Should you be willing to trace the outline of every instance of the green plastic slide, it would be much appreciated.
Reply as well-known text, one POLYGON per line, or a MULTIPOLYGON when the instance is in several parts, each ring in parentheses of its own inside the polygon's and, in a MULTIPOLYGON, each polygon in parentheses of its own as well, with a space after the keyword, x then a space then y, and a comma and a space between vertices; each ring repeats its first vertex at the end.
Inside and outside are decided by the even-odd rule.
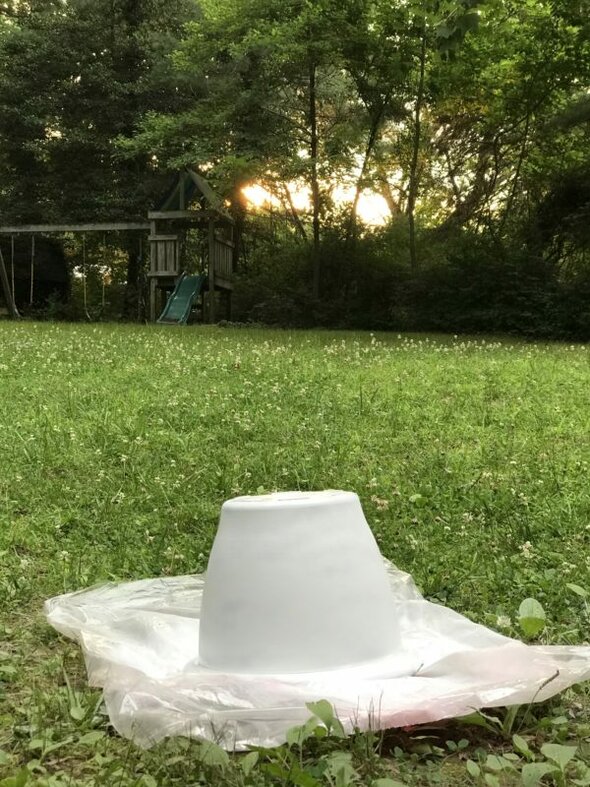
POLYGON ((190 276, 183 273, 176 285, 174 290, 169 297, 165 307, 157 322, 165 324, 174 324, 183 325, 187 323, 192 308, 194 303, 202 289, 207 277, 203 274, 190 276))

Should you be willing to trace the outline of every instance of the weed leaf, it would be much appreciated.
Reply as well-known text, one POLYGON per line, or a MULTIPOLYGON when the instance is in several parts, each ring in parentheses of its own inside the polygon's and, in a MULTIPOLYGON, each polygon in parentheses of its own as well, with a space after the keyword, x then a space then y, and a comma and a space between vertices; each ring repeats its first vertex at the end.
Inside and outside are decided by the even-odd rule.
POLYGON ((477 779, 481 776, 481 770, 479 765, 475 762, 470 759, 466 761, 466 768, 468 773, 472 778, 477 779))
POLYGON ((84 735, 79 739, 78 743, 84 745, 91 746, 95 745, 99 741, 105 738, 105 734, 103 731, 95 730, 84 735))
POLYGON ((331 704, 325 700, 320 700, 317 702, 306 703, 306 706, 310 712, 316 716, 328 729, 331 729, 335 718, 334 714, 334 710, 331 704))
POLYGON ((544 776, 556 770, 555 767, 548 763, 528 763, 523 766, 521 777, 523 787, 537 787, 544 776))
POLYGON ((29 781, 29 772, 26 768, 22 768, 16 776, 6 778, 0 781, 0 787, 24 787, 29 781))
POLYGON ((223 769, 229 766, 230 760, 228 753, 215 743, 206 741, 201 744, 200 751, 200 758, 202 763, 209 766, 217 766, 223 769))
POLYGON ((258 762, 259 758, 259 753, 255 751, 246 755, 242 758, 240 763, 242 771, 246 777, 249 776, 255 766, 258 762))
POLYGON ((576 584, 572 583, 566 583, 566 587, 574 593, 583 598, 588 598, 588 591, 576 584))
POLYGON ((528 759, 533 759, 533 755, 529 747, 527 742, 522 737, 517 734, 512 736, 512 740, 515 750, 528 759))
POLYGON ((545 757, 558 765, 562 771, 564 770, 567 765, 574 757, 577 751, 577 746, 567 746, 556 744, 547 743, 541 747, 541 752, 545 757))
POLYGON ((519 623, 522 631, 528 637, 534 637, 541 633, 545 627, 546 615, 542 605, 536 599, 530 598, 526 598, 521 604, 519 608, 519 623))

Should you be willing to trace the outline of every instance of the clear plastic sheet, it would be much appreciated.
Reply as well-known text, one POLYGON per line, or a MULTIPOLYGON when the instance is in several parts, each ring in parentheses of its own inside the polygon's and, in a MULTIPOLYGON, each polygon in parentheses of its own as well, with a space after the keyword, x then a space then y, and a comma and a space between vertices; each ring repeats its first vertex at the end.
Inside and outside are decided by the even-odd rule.
POLYGON ((590 646, 528 646, 476 624, 449 609, 422 599, 411 578, 388 563, 392 604, 400 624, 402 648, 389 659, 363 666, 326 672, 279 675, 239 675, 214 672, 199 665, 199 616, 205 576, 184 576, 105 585, 47 600, 45 610, 50 625, 79 642, 84 651, 90 684, 102 688, 111 722, 119 733, 145 748, 170 735, 213 740, 229 750, 243 750, 251 746, 272 746, 284 743, 288 729, 309 719, 306 703, 324 698, 333 704, 346 730, 408 726, 468 714, 475 709, 541 701, 590 676, 590 646))

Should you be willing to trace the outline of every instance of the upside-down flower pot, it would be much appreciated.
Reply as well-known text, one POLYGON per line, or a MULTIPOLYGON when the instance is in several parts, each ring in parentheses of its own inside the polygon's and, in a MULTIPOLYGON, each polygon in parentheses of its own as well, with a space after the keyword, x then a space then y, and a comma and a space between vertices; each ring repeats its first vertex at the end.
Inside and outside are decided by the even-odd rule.
POLYGON ((201 612, 199 660, 202 665, 216 671, 262 674, 320 672, 364 664, 391 656, 400 648, 399 630, 386 570, 374 538, 364 518, 358 497, 345 491, 316 493, 293 493, 238 498, 223 504, 219 528, 209 562, 201 612))
POLYGON ((383 560, 355 493, 332 491, 310 493, 289 492, 230 500, 224 504, 206 576, 187 576, 106 585, 52 599, 46 603, 47 620, 61 632, 78 640, 84 650, 91 685, 102 686, 111 721, 119 732, 146 747, 167 736, 184 735, 214 740, 229 749, 241 750, 251 745, 277 745, 285 740, 288 729, 310 717, 305 703, 325 698, 332 703, 346 730, 402 726, 462 715, 478 708, 543 700, 590 675, 590 647, 530 647, 479 626, 446 608, 423 600, 408 576, 383 560))

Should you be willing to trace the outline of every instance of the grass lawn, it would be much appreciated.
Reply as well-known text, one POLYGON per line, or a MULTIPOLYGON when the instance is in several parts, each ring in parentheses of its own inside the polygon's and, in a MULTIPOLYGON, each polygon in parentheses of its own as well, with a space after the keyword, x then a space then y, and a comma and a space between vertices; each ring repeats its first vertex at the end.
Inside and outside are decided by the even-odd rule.
POLYGON ((590 707, 588 687, 578 687, 553 703, 514 714, 498 713, 487 729, 450 724, 414 732, 360 735, 345 742, 312 740, 296 757, 286 746, 252 765, 184 741, 168 742, 146 753, 119 739, 109 728, 97 693, 86 689, 79 648, 57 636, 45 623, 40 610, 44 598, 105 580, 197 572, 204 570, 222 502, 231 496, 283 489, 347 488, 358 493, 383 554, 412 575, 425 595, 502 632, 518 636, 518 607, 527 596, 536 598, 548 616, 540 642, 578 644, 588 640, 590 575, 590 352, 587 347, 459 338, 235 329, 1 323, 0 329, 0 785, 175 785, 216 784, 387 785, 386 778, 409 784, 520 784, 526 761, 551 762, 546 743, 577 745, 577 753, 561 774, 556 764, 546 783, 590 784, 590 707))

